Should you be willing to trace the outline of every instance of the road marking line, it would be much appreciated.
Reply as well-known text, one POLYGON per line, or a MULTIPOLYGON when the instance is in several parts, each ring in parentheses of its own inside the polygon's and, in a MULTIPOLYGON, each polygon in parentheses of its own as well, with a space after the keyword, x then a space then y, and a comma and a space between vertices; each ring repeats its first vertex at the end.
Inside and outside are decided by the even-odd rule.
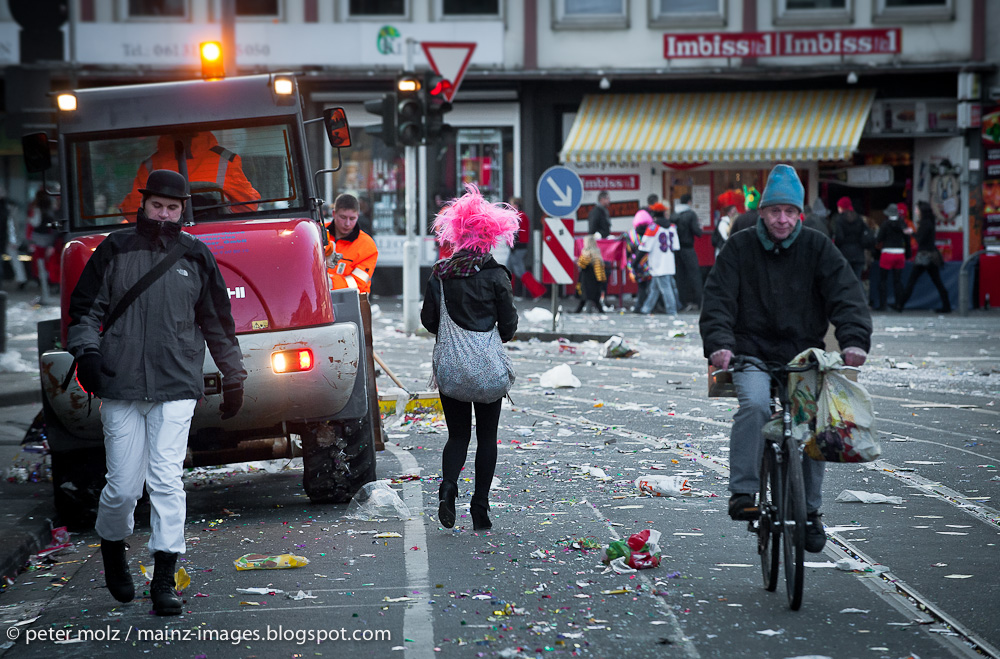
MULTIPOLYGON (((431 659, 435 656, 434 643, 433 617, 429 602, 430 588, 427 537, 424 522, 421 481, 408 481, 403 483, 403 499, 411 514, 404 524, 405 547, 417 546, 416 550, 405 550, 408 595, 417 601, 409 602, 403 617, 403 637, 414 642, 406 647, 407 658, 431 659)), ((385 447, 399 462, 403 474, 418 474, 420 469, 413 455, 388 442, 385 447)))

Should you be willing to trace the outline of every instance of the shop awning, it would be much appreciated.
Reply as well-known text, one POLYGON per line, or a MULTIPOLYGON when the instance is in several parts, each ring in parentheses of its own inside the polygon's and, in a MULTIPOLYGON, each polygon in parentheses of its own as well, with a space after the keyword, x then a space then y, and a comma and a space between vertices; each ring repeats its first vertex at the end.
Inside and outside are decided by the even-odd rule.
POLYGON ((848 159, 856 147, 874 97, 874 90, 829 90, 825 91, 782 91, 714 93, 589 95, 585 97, 560 155, 561 161, 569 163, 598 162, 657 162, 674 163, 839 160, 848 159))

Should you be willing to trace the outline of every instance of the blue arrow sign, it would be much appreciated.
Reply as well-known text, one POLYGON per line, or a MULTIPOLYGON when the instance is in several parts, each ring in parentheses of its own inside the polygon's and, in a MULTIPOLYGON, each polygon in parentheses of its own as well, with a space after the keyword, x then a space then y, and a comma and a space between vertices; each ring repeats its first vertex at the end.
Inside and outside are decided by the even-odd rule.
POLYGON ((572 216, 580 205, 583 193, 583 184, 576 172, 564 166, 553 166, 544 171, 539 179, 536 190, 537 200, 543 212, 552 217, 559 218, 572 216))

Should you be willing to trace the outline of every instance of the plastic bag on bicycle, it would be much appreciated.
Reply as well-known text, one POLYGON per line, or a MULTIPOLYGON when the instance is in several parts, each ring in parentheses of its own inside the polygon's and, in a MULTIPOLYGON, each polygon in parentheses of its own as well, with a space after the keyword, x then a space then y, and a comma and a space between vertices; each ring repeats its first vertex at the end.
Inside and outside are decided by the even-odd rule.
MULTIPOLYGON (((812 460, 854 463, 875 461, 882 453, 874 426, 875 422, 872 399, 863 387, 845 376, 844 365, 840 354, 813 348, 802 352, 789 363, 800 367, 813 358, 818 364, 817 369, 789 374, 788 390, 792 408, 793 434, 804 443, 804 451, 812 460)), ((781 419, 776 419, 765 426, 765 436, 781 432, 781 419)))

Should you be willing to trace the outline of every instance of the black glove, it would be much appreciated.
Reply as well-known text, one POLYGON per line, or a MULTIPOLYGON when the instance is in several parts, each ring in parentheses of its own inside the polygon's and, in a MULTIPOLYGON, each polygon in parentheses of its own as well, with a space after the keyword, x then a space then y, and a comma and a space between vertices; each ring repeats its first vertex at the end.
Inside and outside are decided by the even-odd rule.
POLYGON ((232 384, 227 384, 223 386, 223 401, 219 408, 222 415, 222 420, 226 420, 235 417, 240 410, 243 404, 244 394, 242 383, 234 383, 232 384))
POLYGON ((100 385, 101 373, 103 369, 103 360, 100 352, 93 350, 89 350, 77 357, 77 378, 82 388, 87 392, 92 394, 96 392, 100 385))

